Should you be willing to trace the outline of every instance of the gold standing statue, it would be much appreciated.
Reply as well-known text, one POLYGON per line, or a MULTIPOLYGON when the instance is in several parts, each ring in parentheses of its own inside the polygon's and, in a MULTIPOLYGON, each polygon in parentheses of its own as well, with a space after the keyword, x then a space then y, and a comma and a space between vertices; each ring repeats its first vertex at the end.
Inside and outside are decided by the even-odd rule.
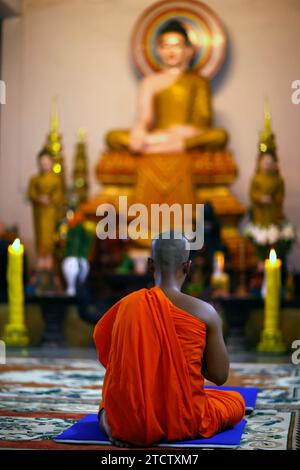
POLYGON ((276 148, 275 137, 271 129, 271 118, 268 101, 265 99, 264 110, 264 128, 260 135, 259 152, 256 171, 251 181, 250 189, 251 209, 251 220, 253 224, 257 226, 268 227, 272 225, 280 225, 284 217, 283 212, 284 190, 284 182, 279 170, 276 148))
POLYGON ((254 225, 267 227, 271 225, 277 225, 281 223, 283 218, 284 183, 279 171, 277 159, 275 154, 269 151, 268 152, 259 154, 256 173, 252 179, 250 188, 251 206, 251 219, 254 225))
POLYGON ((35 240, 36 244, 37 262, 36 266, 38 270, 47 271, 51 271, 53 267, 54 238, 59 211, 64 201, 63 182, 61 177, 53 172, 53 159, 47 150, 42 150, 38 156, 39 173, 30 179, 28 190, 28 199, 32 202, 34 221, 35 240))
MULTIPOLYGON (((275 249, 278 256, 283 262, 283 271, 285 274, 285 258, 296 237, 296 231, 294 226, 289 221, 284 213, 284 206, 285 186, 284 181, 280 173, 275 140, 275 136, 272 132, 271 127, 271 118, 267 102, 265 102, 264 130, 260 134, 259 152, 256 171, 251 181, 249 194, 251 202, 250 221, 244 228, 244 233, 252 242, 255 246, 258 258, 265 260, 269 255, 271 248, 275 249)), ((260 268, 265 267, 260 263, 260 268)))

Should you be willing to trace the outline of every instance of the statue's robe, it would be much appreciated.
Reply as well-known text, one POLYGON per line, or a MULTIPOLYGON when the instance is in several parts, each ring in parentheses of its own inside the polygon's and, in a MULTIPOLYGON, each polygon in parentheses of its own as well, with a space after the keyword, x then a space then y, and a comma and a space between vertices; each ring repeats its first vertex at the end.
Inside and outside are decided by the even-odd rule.
POLYGON ((28 197, 33 205, 34 226, 36 247, 37 256, 47 256, 53 254, 54 246, 54 236, 59 215, 59 210, 64 201, 63 183, 61 177, 52 172, 43 174, 43 173, 33 176, 30 180, 27 193, 28 197), (48 205, 41 204, 39 201, 39 197, 43 195, 49 195, 51 199, 51 203, 48 205))
POLYGON ((251 207, 251 220, 256 225, 264 226, 277 225, 282 221, 283 217, 284 182, 281 176, 278 172, 273 172, 269 174, 259 171, 254 176, 251 182, 250 189, 250 196, 252 204, 251 207), (261 197, 264 195, 270 195, 272 199, 272 204, 261 204, 261 197))
MULTIPOLYGON (((199 133, 191 137, 185 138, 185 146, 186 150, 201 148, 219 149, 225 147, 228 139, 228 134, 224 129, 212 127, 212 107, 210 86, 208 80, 191 71, 186 71, 179 76, 173 83, 155 94, 153 98, 153 111, 155 118, 151 131, 166 130, 172 126, 191 125, 199 129, 199 133)), ((106 145, 112 150, 121 151, 128 150, 130 138, 130 130, 126 129, 117 129, 109 132, 106 136, 106 145)))
POLYGON ((99 411, 105 409, 108 423, 111 427, 113 437, 140 446, 150 445, 160 440, 180 440, 199 436, 208 437, 239 422, 244 417, 245 405, 242 396, 236 392, 211 389, 204 389, 204 378, 201 372, 203 354, 206 343, 206 324, 195 316, 175 306, 157 285, 150 289, 141 289, 126 296, 110 308, 95 327, 94 338, 100 362, 106 368, 99 411))

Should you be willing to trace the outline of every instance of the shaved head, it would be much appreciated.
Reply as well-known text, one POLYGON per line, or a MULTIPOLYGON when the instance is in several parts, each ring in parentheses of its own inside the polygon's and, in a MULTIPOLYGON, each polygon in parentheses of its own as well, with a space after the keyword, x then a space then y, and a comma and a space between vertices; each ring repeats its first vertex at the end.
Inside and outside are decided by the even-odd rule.
POLYGON ((190 252, 189 243, 185 236, 178 232, 171 231, 159 234, 159 236, 152 241, 152 257, 154 262, 155 268, 159 270, 163 274, 174 274, 182 268, 182 264, 188 261, 190 252))

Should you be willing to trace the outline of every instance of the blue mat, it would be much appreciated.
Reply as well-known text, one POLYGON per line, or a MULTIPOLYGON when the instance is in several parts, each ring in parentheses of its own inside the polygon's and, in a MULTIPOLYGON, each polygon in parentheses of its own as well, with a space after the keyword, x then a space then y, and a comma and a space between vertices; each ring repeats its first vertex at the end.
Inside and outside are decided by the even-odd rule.
MULTIPOLYGON (((89 414, 73 425, 54 439, 58 443, 109 445, 111 444, 106 434, 100 430, 98 420, 97 414, 89 414)), ((244 419, 232 428, 222 432, 210 438, 202 438, 190 440, 166 442, 161 442, 155 445, 155 447, 200 447, 233 448, 238 446, 240 442, 246 422, 244 419)), ((243 396, 248 410, 253 410, 255 406, 256 398, 258 392, 258 388, 246 387, 215 387, 211 386, 205 388, 214 388, 226 390, 234 390, 240 392, 243 396)))

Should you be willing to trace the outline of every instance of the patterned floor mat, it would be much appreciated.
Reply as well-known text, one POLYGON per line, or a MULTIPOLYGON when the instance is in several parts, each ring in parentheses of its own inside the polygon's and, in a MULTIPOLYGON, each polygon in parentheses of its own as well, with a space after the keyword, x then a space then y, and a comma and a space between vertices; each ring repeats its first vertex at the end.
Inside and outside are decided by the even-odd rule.
MULTIPOLYGON (((96 361, 89 359, 55 359, 25 358, 8 358, 7 364, 0 367, 0 448, 53 449, 78 449, 78 446, 54 443, 54 437, 86 414, 97 412, 103 382, 104 370, 96 361)), ((249 364, 232 364, 228 385, 258 386, 260 390, 255 411, 247 419, 247 423, 239 449, 300 449, 300 367, 287 364, 249 364)), ((98 446, 87 446, 81 445, 79 450, 98 448, 98 446)), ((101 449, 112 448, 101 446, 101 449)))

